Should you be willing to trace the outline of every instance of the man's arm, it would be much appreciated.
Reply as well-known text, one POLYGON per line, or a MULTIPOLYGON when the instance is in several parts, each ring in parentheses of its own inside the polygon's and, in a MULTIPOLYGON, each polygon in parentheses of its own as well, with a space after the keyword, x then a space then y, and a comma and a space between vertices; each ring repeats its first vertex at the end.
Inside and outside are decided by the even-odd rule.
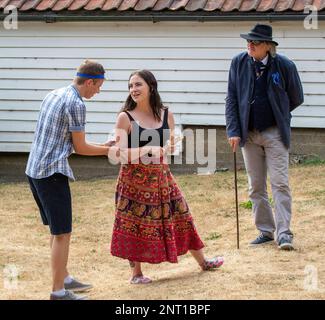
POLYGON ((288 76, 288 80, 286 81, 287 85, 287 93, 289 98, 290 106, 290 112, 292 111, 304 102, 304 99, 303 90, 300 78, 296 67, 294 63, 291 60, 291 66, 290 70, 287 75, 288 76))
POLYGON ((109 148, 108 146, 104 146, 96 145, 88 143, 87 142, 85 138, 85 132, 83 131, 74 131, 70 133, 72 134, 72 136, 73 146, 76 153, 81 155, 92 156, 104 155, 107 156, 108 154, 109 148))
POLYGON ((241 139, 240 134, 240 127, 239 116, 236 85, 236 70, 235 61, 233 60, 230 67, 228 81, 228 88, 226 100, 226 108, 225 112, 226 120, 226 129, 229 143, 235 153, 241 139))
POLYGON ((92 142, 88 142, 88 144, 96 146, 103 146, 110 147, 115 145, 116 143, 116 141, 114 140, 109 140, 104 143, 98 143, 92 142))
POLYGON ((240 137, 240 126, 238 108, 237 94, 236 81, 236 67, 235 60, 233 60, 230 67, 228 81, 228 88, 226 100, 226 107, 225 111, 226 121, 226 128, 228 137, 240 137))

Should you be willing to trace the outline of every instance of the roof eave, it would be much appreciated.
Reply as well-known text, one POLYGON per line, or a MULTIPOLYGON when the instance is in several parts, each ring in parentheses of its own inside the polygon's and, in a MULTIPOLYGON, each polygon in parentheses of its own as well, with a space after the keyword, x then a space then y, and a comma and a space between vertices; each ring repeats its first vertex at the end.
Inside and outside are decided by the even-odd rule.
MULTIPOLYGON (((99 10, 93 11, 81 10, 77 12, 65 11, 55 12, 51 11, 37 12, 33 11, 29 12, 19 12, 18 17, 18 21, 44 21, 50 23, 50 22, 69 21, 150 21, 154 22, 165 21, 240 21, 256 21, 260 20, 279 21, 300 21, 306 19, 307 13, 290 11, 282 12, 258 12, 254 11, 242 13, 237 11, 229 12, 213 11, 215 12, 199 11, 192 12, 184 11, 162 11, 158 12, 150 11, 143 11, 139 12, 135 11, 108 11, 104 12, 99 10)), ((325 11, 318 12, 318 20, 325 20, 325 11)), ((0 20, 2 20, 7 16, 1 12, 0 16, 0 20)))

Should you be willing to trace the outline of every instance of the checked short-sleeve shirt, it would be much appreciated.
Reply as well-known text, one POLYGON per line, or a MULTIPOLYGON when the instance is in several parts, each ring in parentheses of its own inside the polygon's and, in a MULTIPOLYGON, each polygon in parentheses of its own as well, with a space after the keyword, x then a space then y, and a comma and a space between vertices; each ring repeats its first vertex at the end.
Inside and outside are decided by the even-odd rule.
POLYGON ((26 170, 26 174, 32 178, 37 179, 47 178, 55 173, 60 173, 67 176, 74 181, 74 176, 68 162, 68 158, 73 151, 72 137, 71 132, 85 130, 86 116, 86 108, 82 99, 77 89, 72 84, 70 86, 52 91, 45 98, 42 103, 36 129, 35 134, 28 161, 26 170))

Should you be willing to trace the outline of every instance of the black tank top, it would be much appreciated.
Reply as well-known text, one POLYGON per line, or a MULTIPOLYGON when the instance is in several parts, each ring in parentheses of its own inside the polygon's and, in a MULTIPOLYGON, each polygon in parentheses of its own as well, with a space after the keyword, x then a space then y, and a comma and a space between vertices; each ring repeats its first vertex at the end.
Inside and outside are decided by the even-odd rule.
POLYGON ((135 148, 142 147, 147 145, 152 146, 158 146, 163 147, 166 143, 170 136, 170 132, 168 122, 168 108, 166 108, 164 112, 162 127, 155 129, 150 129, 142 128, 134 119, 129 112, 125 111, 129 118, 132 124, 132 128, 128 136, 128 148, 135 148))

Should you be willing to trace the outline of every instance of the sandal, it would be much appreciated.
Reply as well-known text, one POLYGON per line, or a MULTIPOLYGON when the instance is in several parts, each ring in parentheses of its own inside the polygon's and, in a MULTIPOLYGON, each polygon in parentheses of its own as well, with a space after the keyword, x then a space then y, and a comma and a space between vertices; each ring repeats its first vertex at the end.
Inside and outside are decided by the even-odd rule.
POLYGON ((224 258, 222 257, 216 257, 209 259, 205 259, 204 263, 200 265, 203 271, 207 271, 218 268, 223 265, 224 261, 224 258))
POLYGON ((152 280, 148 277, 141 275, 135 275, 137 276, 133 276, 130 280, 130 283, 133 284, 147 284, 152 282, 152 280))

